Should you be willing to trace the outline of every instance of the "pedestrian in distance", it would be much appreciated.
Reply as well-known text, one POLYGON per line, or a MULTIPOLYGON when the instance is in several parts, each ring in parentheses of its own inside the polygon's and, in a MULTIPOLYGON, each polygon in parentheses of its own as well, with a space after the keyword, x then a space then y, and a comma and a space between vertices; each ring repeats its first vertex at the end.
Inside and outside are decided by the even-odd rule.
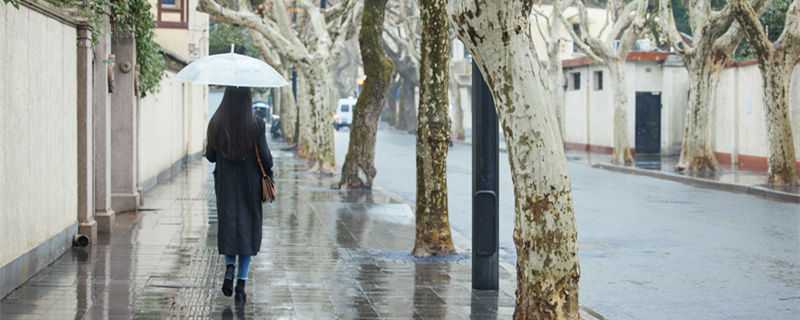
POLYGON ((266 140, 266 130, 263 121, 257 121, 252 110, 252 99, 250 87, 227 87, 220 105, 209 123, 207 130, 208 143, 205 155, 209 161, 216 164, 213 172, 217 202, 218 222, 217 240, 219 253, 225 255, 226 269, 222 289, 224 296, 231 296, 234 291, 233 280, 236 275, 235 300, 238 305, 246 301, 245 287, 251 258, 259 252, 262 239, 262 196, 261 171, 258 161, 260 156, 262 166, 272 180, 272 158, 266 140), (238 272, 234 275, 237 266, 235 261, 238 255, 238 272))

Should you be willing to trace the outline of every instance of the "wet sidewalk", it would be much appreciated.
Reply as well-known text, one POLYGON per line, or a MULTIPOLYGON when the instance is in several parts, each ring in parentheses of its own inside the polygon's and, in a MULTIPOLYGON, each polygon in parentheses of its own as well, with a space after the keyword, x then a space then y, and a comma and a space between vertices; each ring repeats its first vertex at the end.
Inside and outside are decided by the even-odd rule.
MULTIPOLYGON (((216 205, 209 165, 205 160, 196 162, 170 182, 158 186, 144 195, 144 207, 138 212, 119 214, 113 233, 99 236, 98 243, 85 248, 73 248, 0 302, 0 319, 117 319, 122 318, 155 319, 174 318, 253 319, 508 319, 513 315, 515 282, 514 270, 506 266, 500 269, 500 291, 471 290, 471 265, 468 244, 458 237, 459 254, 443 258, 418 259, 409 255, 414 239, 413 213, 409 204, 378 188, 372 191, 339 191, 328 188, 336 178, 304 173, 310 167, 273 143, 278 201, 265 205, 262 250, 253 260, 247 285, 248 301, 244 307, 235 307, 232 297, 223 296, 220 290, 225 261, 216 250, 216 205)), ((584 319, 592 317, 582 311, 584 319)))

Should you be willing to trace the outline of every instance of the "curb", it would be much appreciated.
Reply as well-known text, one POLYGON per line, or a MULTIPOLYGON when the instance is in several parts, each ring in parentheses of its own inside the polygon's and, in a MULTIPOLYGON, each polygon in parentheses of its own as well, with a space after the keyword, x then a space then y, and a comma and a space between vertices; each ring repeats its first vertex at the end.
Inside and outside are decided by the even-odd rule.
POLYGON ((616 165, 605 163, 592 165, 593 168, 604 169, 610 171, 644 176, 678 182, 699 187, 723 191, 747 194, 766 199, 788 202, 800 203, 800 194, 797 194, 770 189, 762 185, 753 185, 751 186, 717 181, 665 172, 616 165))

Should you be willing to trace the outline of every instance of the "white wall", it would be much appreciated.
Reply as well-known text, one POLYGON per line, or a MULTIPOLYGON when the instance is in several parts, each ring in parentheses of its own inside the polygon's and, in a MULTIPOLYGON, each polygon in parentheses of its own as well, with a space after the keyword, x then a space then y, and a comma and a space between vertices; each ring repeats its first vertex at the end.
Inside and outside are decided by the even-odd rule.
POLYGON ((3 3, 0 7, 0 43, 4 44, 0 50, 0 155, 0 242, 0 266, 6 265, 14 259, 43 243, 77 221, 77 35, 75 29, 20 5, 19 10, 3 3))
POLYGON ((585 90, 574 90, 573 85, 573 78, 572 74, 576 72, 580 72, 582 82, 581 89, 585 89, 585 82, 584 78, 588 68, 585 67, 581 68, 576 68, 565 70, 564 75, 569 84, 565 92, 565 138, 566 142, 585 144, 589 144, 589 138, 587 135, 587 125, 592 123, 588 121, 587 95, 585 90))
MULTIPOLYGON (((763 88, 759 69, 755 63, 743 66, 729 67, 722 71, 718 88, 713 102, 711 135, 715 152, 768 158, 768 147, 766 133, 766 123, 763 104, 763 88)), ((565 95, 566 103, 566 142, 604 147, 613 147, 613 90, 605 69, 596 65, 586 65, 565 69, 565 75, 570 83, 565 95), (604 88, 600 91, 594 90, 593 71, 604 70, 604 88), (582 84, 580 90, 572 90, 572 76, 573 72, 580 72, 582 84), (586 133, 589 126, 589 139, 586 133)), ((660 92, 662 100, 661 153, 678 153, 680 150, 688 101, 688 74, 684 67, 650 61, 627 62, 625 70, 628 87, 628 131, 631 147, 635 147, 635 92, 660 92)), ((800 63, 795 68, 789 95, 790 118, 794 138, 796 157, 800 159, 800 84, 800 63)))
MULTIPOLYGON (((738 149, 738 154, 763 157, 768 157, 768 150, 765 113, 765 109, 763 105, 763 85, 757 63, 743 66, 727 68, 722 71, 719 85, 716 96, 713 133, 715 151, 734 154, 738 149)), ((800 159, 800 154, 798 137, 800 136, 800 118, 797 114, 797 106, 800 101, 800 95, 798 87, 800 83, 800 67, 796 66, 792 78, 793 80, 789 95, 790 120, 794 138, 796 158, 800 159)))
POLYGON ((208 108, 206 86, 202 85, 184 83, 169 79, 175 74, 170 72, 160 84, 159 92, 144 97, 140 102, 140 124, 139 139, 140 147, 139 152, 140 162, 139 181, 143 183, 169 168, 177 161, 187 155, 191 155, 201 151, 206 128, 208 108))
MULTIPOLYGON (((564 75, 569 83, 565 92, 566 142, 608 147, 613 146, 613 116, 615 107, 613 103, 613 92, 615 84, 610 80, 607 68, 595 65, 588 65, 565 70, 564 75), (595 89, 595 71, 602 72, 603 89, 595 89), (580 90, 575 90, 573 74, 580 73, 580 90)), ((632 88, 632 79, 626 79, 628 87, 632 88)), ((631 111, 629 111, 628 122, 631 123, 631 111)))

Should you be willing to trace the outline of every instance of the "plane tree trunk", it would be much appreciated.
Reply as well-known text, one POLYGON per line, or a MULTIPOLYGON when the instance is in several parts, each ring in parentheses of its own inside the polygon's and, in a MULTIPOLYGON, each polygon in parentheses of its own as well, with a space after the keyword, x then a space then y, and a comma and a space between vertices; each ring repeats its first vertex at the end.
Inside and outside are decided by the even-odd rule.
POLYGON ((320 66, 304 69, 309 107, 309 122, 311 142, 308 150, 307 159, 314 161, 314 166, 309 170, 332 175, 336 170, 335 164, 334 143, 334 130, 332 118, 333 114, 331 99, 333 87, 333 80, 329 72, 305 72, 305 70, 327 70, 333 65, 325 62, 319 62, 320 66))
POLYGON ((735 13, 735 17, 742 27, 752 51, 757 58, 764 90, 763 101, 766 109, 765 116, 769 149, 767 184, 784 186, 789 185, 796 185, 800 181, 797 164, 789 112, 788 97, 791 76, 800 55, 800 5, 798 0, 794 0, 787 10, 785 24, 783 32, 775 43, 770 42, 759 20, 759 16, 745 0, 728 0, 735 13))
POLYGON ((297 108, 291 88, 288 85, 278 90, 280 97, 281 104, 280 117, 281 129, 284 137, 288 143, 296 143, 295 130, 297 114, 297 108))
MULTIPOLYGON (((731 58, 736 47, 742 38, 742 28, 734 20, 733 10, 727 8, 717 11, 712 10, 711 1, 701 0, 688 0, 687 5, 692 35, 691 42, 686 42, 677 29, 674 19, 671 0, 659 0, 659 19, 665 35, 676 53, 680 56, 688 72, 689 78, 689 101, 686 115, 684 132, 679 162, 675 167, 675 171, 717 171, 719 166, 713 151, 711 136, 711 118, 713 114, 714 98, 719 81, 720 73, 731 58)), ((768 6, 769 0, 752 0, 757 12, 763 13, 768 6)))
POLYGON ((625 75, 623 71, 625 60, 618 61, 613 60, 608 63, 609 74, 614 90, 614 96, 613 101, 614 105, 613 132, 614 146, 612 154, 612 163, 623 163, 627 165, 633 163, 633 158, 627 133, 628 129, 627 114, 628 101, 627 90, 627 86, 625 80, 625 75))
POLYGON ((311 116, 310 95, 306 75, 302 72, 297 72, 297 101, 296 99, 297 110, 296 124, 297 128, 297 144, 296 155, 313 161, 313 155, 310 150, 313 143, 313 138, 311 122, 311 116))
POLYGON ((458 36, 467 46, 491 90, 508 147, 508 154, 514 185, 515 209, 514 240, 517 251, 517 279, 515 319, 578 319, 578 283, 580 272, 577 253, 577 237, 567 165, 554 109, 544 84, 543 74, 530 37, 530 18, 533 1, 513 0, 493 1, 451 0, 448 9, 458 36))
POLYGON ((436 256, 455 253, 449 221, 448 211, 446 169, 447 165, 446 160, 450 137, 448 119, 449 38, 448 33, 449 25, 446 12, 446 0, 419 0, 422 22, 420 78, 420 109, 418 115, 416 143, 416 168, 417 180, 416 207, 416 236, 414 248, 412 252, 413 256, 436 256))
POLYGON ((392 62, 385 56, 381 42, 381 36, 387 0, 365 0, 365 5, 359 37, 360 50, 365 72, 367 78, 362 91, 354 108, 348 151, 342 168, 341 179, 334 187, 339 188, 343 186, 355 189, 371 189, 374 177, 377 173, 374 164, 374 157, 378 119, 384 106, 387 89, 390 85, 393 68, 392 62))
POLYGON ((716 88, 719 82, 720 70, 723 66, 720 62, 725 62, 729 59, 723 59, 716 63, 710 61, 711 59, 692 59, 685 59, 693 62, 693 67, 687 67, 689 78, 689 102, 685 119, 685 125, 679 162, 674 169, 680 171, 684 170, 693 171, 716 171, 719 167, 718 162, 713 152, 711 137, 711 115, 713 111, 713 98, 716 92, 716 88))

